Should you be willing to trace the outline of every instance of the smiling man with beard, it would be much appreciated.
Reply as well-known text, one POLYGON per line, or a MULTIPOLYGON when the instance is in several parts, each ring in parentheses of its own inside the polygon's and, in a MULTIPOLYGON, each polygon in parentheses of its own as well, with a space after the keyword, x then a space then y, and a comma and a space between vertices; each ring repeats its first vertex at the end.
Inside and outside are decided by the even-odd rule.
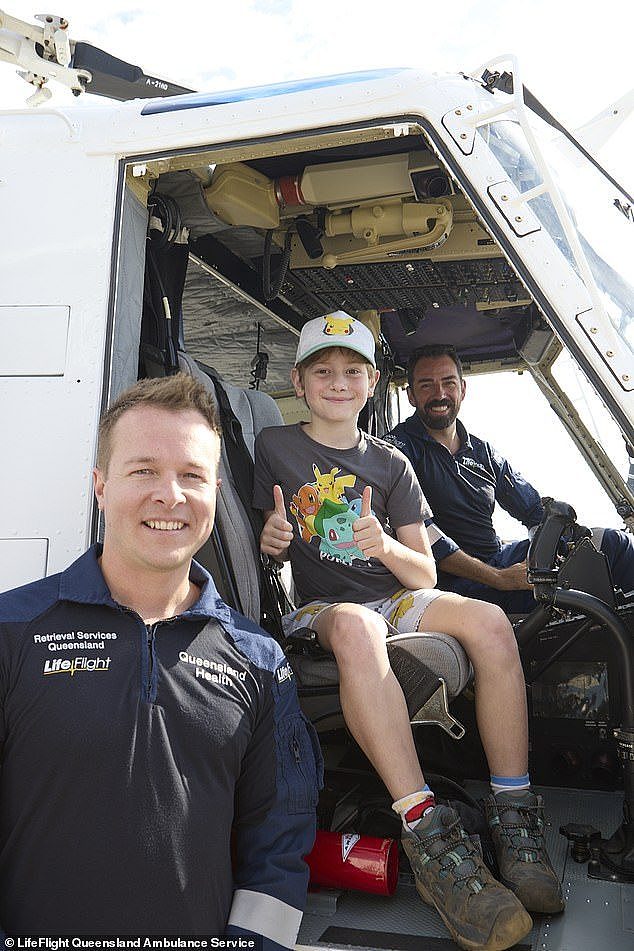
MULTIPOLYGON (((417 411, 385 437, 409 458, 434 515, 434 523, 428 530, 439 572, 438 587, 497 604, 510 613, 526 613, 536 606, 532 591, 526 579, 526 560, 530 540, 525 539, 504 544, 496 534, 492 519, 496 502, 529 529, 539 524, 543 514, 540 495, 489 443, 466 431, 458 416, 467 388, 459 358, 453 346, 439 344, 421 348, 413 354, 408 367, 408 399, 417 411)), ((629 536, 615 529, 593 529, 593 540, 607 557, 614 583, 625 591, 634 589, 634 547, 629 536)))

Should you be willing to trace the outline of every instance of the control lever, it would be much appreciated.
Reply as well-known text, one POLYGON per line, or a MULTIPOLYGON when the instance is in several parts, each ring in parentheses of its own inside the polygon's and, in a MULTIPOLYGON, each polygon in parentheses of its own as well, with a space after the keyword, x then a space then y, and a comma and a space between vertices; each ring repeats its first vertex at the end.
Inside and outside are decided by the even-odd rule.
MULTIPOLYGON (((579 550, 589 543, 581 541, 590 534, 588 529, 576 525, 576 514, 572 506, 546 497, 543 501, 544 516, 531 542, 528 559, 528 578, 535 586, 535 596, 544 612, 547 605, 555 608, 579 612, 602 626, 605 636, 612 642, 617 659, 622 707, 621 724, 614 732, 617 743, 617 754, 623 767, 624 787, 623 821, 609 839, 591 840, 592 859, 589 874, 611 880, 634 881, 634 641, 614 608, 614 600, 609 604, 601 598, 571 586, 559 575, 558 550, 561 539, 565 534, 579 550)), ((588 630, 589 625, 582 625, 557 654, 561 655, 588 630)), ((526 631, 520 630, 520 639, 525 643, 536 634, 534 624, 526 631)), ((586 850, 577 837, 577 856, 586 850)), ((573 830, 571 841, 579 834, 573 830)))
POLYGON ((577 863, 583 863, 590 860, 593 850, 597 846, 601 839, 601 832, 589 824, 569 823, 560 827, 559 832, 566 837, 571 844, 571 858, 577 863))
MULTIPOLYGON (((590 530, 577 524, 575 509, 569 504, 546 497, 541 500, 544 508, 544 516, 533 537, 528 554, 528 582, 539 587, 543 585, 555 584, 557 577, 557 562, 562 535, 568 534, 574 543, 585 537, 591 537, 590 530)), ((535 597, 539 600, 550 600, 546 593, 535 590, 535 597)))

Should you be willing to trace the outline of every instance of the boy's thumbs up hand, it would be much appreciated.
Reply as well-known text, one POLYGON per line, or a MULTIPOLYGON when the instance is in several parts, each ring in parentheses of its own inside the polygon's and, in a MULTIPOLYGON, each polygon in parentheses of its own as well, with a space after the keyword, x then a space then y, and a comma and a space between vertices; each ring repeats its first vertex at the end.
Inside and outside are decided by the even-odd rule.
POLYGON ((280 486, 276 484, 273 488, 274 509, 268 515, 261 533, 260 542, 260 549, 262 553, 278 558, 284 555, 293 537, 293 528, 287 517, 283 494, 280 486))
POLYGON ((388 552, 390 545, 390 538, 383 530, 380 522, 372 512, 371 506, 372 496, 372 486, 366 486, 362 494, 361 510, 360 517, 352 524, 355 543, 367 558, 374 557, 380 559, 388 552))
POLYGON ((282 520, 287 521, 285 504, 283 494, 280 486, 276 484, 273 487, 274 511, 282 520))

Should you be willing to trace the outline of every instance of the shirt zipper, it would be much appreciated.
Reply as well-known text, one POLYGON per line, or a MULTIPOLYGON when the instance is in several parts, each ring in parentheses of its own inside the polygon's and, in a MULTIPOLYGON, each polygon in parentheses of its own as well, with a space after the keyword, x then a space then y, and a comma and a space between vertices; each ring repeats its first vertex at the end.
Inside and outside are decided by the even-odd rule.
POLYGON ((155 636, 160 622, 154 622, 156 623, 145 625, 146 630, 148 653, 148 677, 146 686, 147 690, 146 700, 150 703, 154 702, 156 698, 156 691, 154 690, 153 679, 156 661, 155 646, 155 636))

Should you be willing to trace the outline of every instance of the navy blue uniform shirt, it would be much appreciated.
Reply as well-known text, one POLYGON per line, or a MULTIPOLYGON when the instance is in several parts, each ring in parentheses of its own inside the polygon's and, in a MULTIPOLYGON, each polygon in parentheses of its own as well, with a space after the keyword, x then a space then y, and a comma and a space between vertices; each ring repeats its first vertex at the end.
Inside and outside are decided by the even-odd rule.
POLYGON ((194 562, 190 578, 201 588, 199 600, 179 617, 147 626, 136 613, 113 602, 98 564, 99 549, 96 545, 64 572, 0 596, 0 924, 9 934, 201 934, 254 932, 265 935, 265 948, 293 947, 305 899, 308 872, 302 857, 312 848, 321 761, 316 737, 299 710, 291 671, 276 641, 222 603, 208 574, 194 562), (235 840, 235 865, 231 860, 232 829, 235 840))
POLYGON ((429 530, 436 562, 459 549, 486 562, 500 550, 502 544, 492 524, 492 516, 496 501, 510 514, 529 528, 539 523, 543 514, 539 493, 487 442, 469 433, 458 419, 456 426, 461 445, 455 455, 429 435, 418 415, 414 414, 399 424, 384 438, 396 446, 410 459, 425 495, 430 504, 438 531, 429 530))

